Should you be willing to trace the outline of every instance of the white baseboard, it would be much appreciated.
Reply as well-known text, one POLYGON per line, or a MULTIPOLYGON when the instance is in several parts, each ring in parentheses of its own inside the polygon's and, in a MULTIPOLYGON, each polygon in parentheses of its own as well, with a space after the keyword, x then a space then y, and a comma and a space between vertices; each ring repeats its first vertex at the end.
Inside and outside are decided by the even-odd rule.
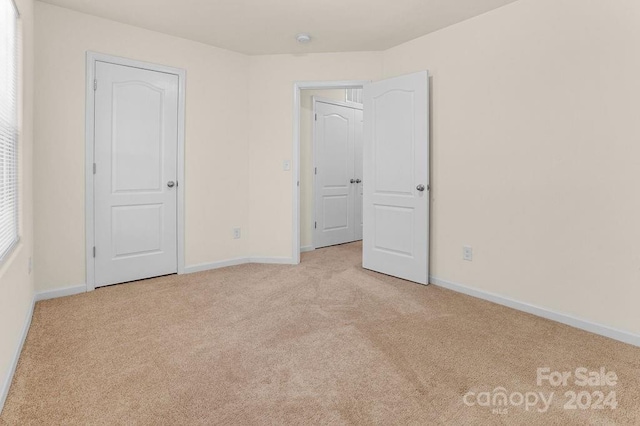
POLYGON ((5 404, 15 372, 17 367, 18 361, 30 327, 33 315, 35 304, 35 296, 28 310, 21 333, 19 342, 15 349, 9 370, 1 382, 0 395, 0 413, 1 413, 5 404))
POLYGON ((265 264, 294 264, 293 259, 289 257, 249 257, 250 263, 265 264))
POLYGON ((184 269, 185 274, 205 271, 215 269, 231 266, 239 265, 249 263, 249 258, 235 258, 222 261, 203 263, 190 266, 186 266, 184 269))
POLYGON ((525 312, 561 323, 596 334, 636 346, 640 347, 640 335, 599 324, 567 314, 555 311, 488 292, 445 280, 430 275, 429 279, 430 283, 455 291, 525 312))
POLYGON ((301 253, 304 252, 314 251, 316 249, 312 246, 310 245, 308 246, 304 246, 300 248, 300 251, 301 253))
POLYGON ((35 293, 35 301, 41 301, 56 298, 74 295, 86 292, 87 290, 86 284, 79 285, 62 288, 35 293))
POLYGON ((206 271, 231 266, 251 263, 266 264, 292 264, 293 262, 291 258, 277 257, 243 257, 241 258, 234 258, 232 259, 214 262, 198 264, 190 266, 186 266, 184 269, 184 274, 206 271))

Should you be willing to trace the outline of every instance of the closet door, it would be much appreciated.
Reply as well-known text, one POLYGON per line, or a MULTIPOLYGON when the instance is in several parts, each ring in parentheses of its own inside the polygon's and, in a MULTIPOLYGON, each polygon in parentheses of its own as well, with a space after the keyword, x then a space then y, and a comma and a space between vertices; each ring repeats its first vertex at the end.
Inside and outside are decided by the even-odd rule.
POLYGON ((103 62, 96 62, 95 121, 95 156, 94 160, 95 228, 95 287, 169 274, 177 272, 177 197, 176 184, 178 139, 178 96, 179 84, 177 75, 103 62))

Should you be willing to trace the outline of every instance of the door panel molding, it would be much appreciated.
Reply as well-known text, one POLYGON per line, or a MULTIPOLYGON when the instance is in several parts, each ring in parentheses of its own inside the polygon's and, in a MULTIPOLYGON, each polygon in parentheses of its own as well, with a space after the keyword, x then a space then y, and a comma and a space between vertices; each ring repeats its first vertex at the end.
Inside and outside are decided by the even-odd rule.
POLYGON ((86 291, 91 291, 95 289, 95 261, 93 249, 95 245, 95 233, 94 208, 95 198, 94 189, 95 129, 95 91, 96 63, 100 62, 131 67, 174 75, 178 77, 177 158, 177 164, 176 175, 178 180, 177 193, 177 264, 178 275, 185 273, 184 236, 185 229, 184 225, 185 163, 185 151, 184 147, 185 135, 185 102, 186 70, 89 51, 86 55, 86 90, 85 113, 85 253, 86 275, 86 291))

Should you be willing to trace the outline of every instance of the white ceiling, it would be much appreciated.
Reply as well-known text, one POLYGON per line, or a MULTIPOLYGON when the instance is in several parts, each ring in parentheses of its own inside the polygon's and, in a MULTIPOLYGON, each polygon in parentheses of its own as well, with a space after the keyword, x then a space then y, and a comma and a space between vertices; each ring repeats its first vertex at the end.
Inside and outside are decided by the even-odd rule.
POLYGON ((93 15, 247 54, 303 53, 384 50, 404 42, 513 2, 517 0, 146 0, 42 0, 45 2, 93 15), (295 34, 306 31, 314 38, 310 44, 302 46, 295 41, 295 34))

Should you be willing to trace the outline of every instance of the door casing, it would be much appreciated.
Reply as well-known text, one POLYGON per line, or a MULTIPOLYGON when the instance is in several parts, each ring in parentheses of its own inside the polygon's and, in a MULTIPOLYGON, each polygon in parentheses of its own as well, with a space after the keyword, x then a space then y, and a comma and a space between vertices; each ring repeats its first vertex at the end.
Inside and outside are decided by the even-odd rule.
POLYGON ((104 62, 176 75, 178 79, 178 124, 177 177, 178 181, 177 190, 177 254, 178 274, 183 274, 185 267, 184 244, 184 229, 185 159, 184 141, 185 131, 185 90, 186 70, 119 57, 88 51, 86 55, 85 153, 85 242, 86 276, 86 290, 91 291, 95 289, 95 266, 93 254, 93 249, 95 245, 94 228, 94 203, 95 199, 94 188, 94 163, 95 95, 94 86, 96 61, 104 62))

